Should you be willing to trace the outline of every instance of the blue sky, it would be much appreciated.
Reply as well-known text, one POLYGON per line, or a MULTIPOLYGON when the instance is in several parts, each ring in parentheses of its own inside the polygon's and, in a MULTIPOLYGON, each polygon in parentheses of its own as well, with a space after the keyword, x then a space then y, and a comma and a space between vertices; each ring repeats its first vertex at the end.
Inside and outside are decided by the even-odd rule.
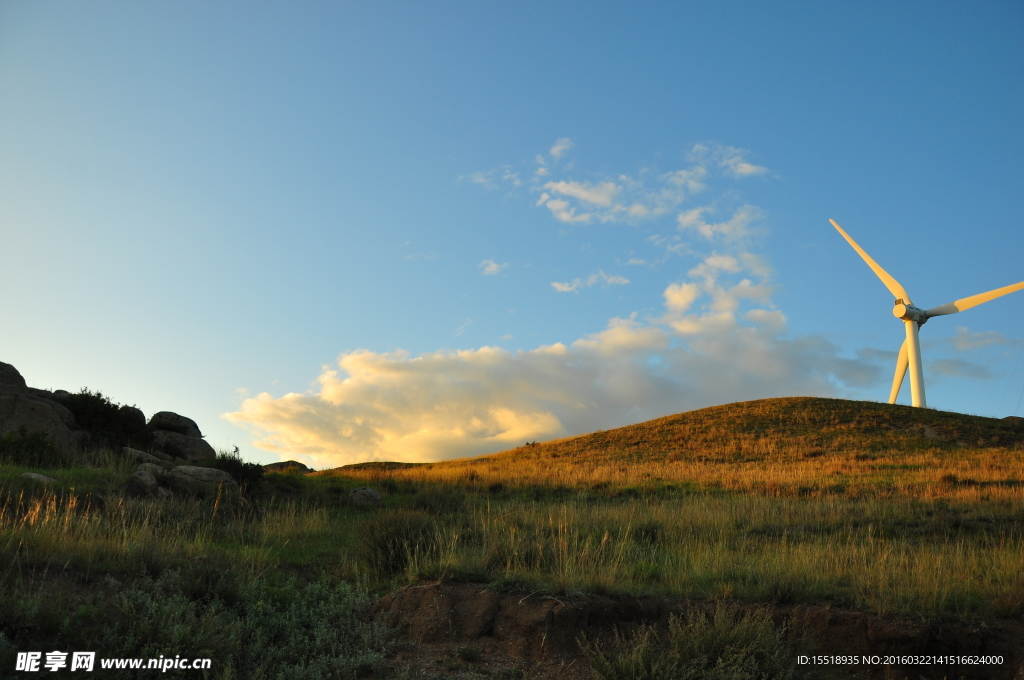
MULTIPOLYGON (((0 3, 0 360, 14 364, 34 387, 96 390, 146 411, 172 410, 195 418, 213 445, 261 462, 294 458, 323 467, 370 459, 428 460, 481 453, 740 399, 807 394, 885 400, 903 330, 891 314, 891 295, 827 222, 833 217, 926 308, 1023 280, 1024 10, 1020 3, 617 3, 279 3, 0 3)), ((1015 413, 1024 384, 1024 291, 932 322, 922 329, 928 400, 931 407, 999 417, 1015 413)))

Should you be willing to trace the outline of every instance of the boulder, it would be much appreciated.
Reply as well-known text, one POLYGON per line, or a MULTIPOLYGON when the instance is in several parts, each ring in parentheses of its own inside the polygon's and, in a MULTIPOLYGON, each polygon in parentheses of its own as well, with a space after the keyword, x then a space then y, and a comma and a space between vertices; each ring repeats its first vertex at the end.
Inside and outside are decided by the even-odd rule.
POLYGON ((206 468, 195 466, 183 465, 176 467, 169 472, 162 476, 162 480, 174 491, 189 495, 195 495, 208 498, 217 495, 223 490, 237 492, 238 486, 233 477, 227 472, 211 468, 206 468))
POLYGON ((348 496, 348 504, 359 507, 379 507, 382 501, 381 495, 377 491, 365 487, 361 487, 351 491, 348 496))
POLYGON ((207 484, 217 484, 222 483, 238 485, 230 473, 218 469, 194 466, 177 466, 168 473, 171 476, 180 478, 185 480, 207 484))
POLYGON ((0 362, 0 395, 5 394, 28 394, 28 389, 24 379, 14 366, 0 362))
POLYGON ((147 496, 155 492, 158 487, 158 482, 156 476, 150 472, 145 470, 136 470, 129 477, 126 484, 126 488, 129 493, 134 496, 147 496))
POLYGON ((118 411, 124 425, 130 425, 134 429, 140 431, 144 431, 147 426, 146 419, 144 413, 136 407, 124 405, 119 407, 118 411))
POLYGON ((68 429, 72 431, 78 430, 80 429, 77 423, 73 412, 62 404, 56 401, 44 398, 36 397, 44 400, 57 414, 68 429))
POLYGON ((70 455, 78 448, 78 440, 65 423, 59 405, 51 401, 31 396, 26 393, 8 393, 0 395, 0 436, 10 432, 16 432, 23 428, 29 433, 40 432, 63 454, 70 455))
POLYGON ((42 432, 60 452, 66 455, 72 454, 78 448, 79 440, 71 431, 77 428, 74 416, 67 408, 48 398, 44 398, 41 394, 49 394, 44 390, 28 389, 24 379, 14 366, 0 362, 0 436, 10 432, 16 432, 23 428, 29 433, 42 432))
POLYGON ((210 444, 201 438, 184 435, 177 432, 156 429, 153 433, 153 447, 164 453, 190 461, 198 461, 216 458, 216 452, 210 444))
POLYGON ((142 463, 136 468, 135 472, 145 471, 151 474, 159 480, 159 477, 166 473, 166 469, 159 465, 152 463, 142 463))
POLYGON ((151 431, 162 430, 176 433, 190 437, 201 438, 202 434, 197 425, 193 420, 175 413, 166 411, 155 413, 150 420, 148 426, 151 431))
POLYGON ((21 478, 30 480, 47 485, 56 483, 57 480, 38 473, 26 472, 20 475, 21 478))
POLYGON ((164 454, 153 454, 129 447, 123 447, 122 451, 126 456, 135 461, 141 463, 149 463, 159 465, 164 465, 173 462, 173 458, 164 454))

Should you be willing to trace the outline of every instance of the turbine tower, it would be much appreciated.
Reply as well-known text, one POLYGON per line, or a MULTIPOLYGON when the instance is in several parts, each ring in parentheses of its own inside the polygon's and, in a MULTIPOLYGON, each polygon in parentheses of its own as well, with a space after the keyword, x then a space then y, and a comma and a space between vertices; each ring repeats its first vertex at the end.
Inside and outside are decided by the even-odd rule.
POLYGON ((919 329, 929 318, 957 313, 1024 288, 1024 281, 1004 287, 958 300, 926 310, 914 306, 909 295, 901 285, 866 253, 835 221, 830 219, 831 223, 875 273, 895 298, 893 315, 904 321, 906 337, 899 352, 889 400, 890 404, 894 404, 909 366, 912 403, 913 407, 926 407, 926 402, 919 337, 919 329))

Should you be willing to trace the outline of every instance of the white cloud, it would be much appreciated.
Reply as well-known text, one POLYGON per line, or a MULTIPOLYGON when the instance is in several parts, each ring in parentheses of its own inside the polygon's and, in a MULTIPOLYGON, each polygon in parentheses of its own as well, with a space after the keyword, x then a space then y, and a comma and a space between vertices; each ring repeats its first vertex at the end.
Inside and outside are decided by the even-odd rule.
POLYGON ((691 150, 688 156, 692 161, 699 163, 710 163, 718 166, 727 175, 737 179, 741 178, 769 174, 768 168, 752 164, 746 161, 745 155, 750 153, 749 150, 716 144, 712 145, 696 144, 691 150))
POLYGON ((588 223, 594 216, 590 213, 584 213, 576 214, 576 207, 571 207, 567 201, 556 199, 549 199, 544 203, 558 220, 569 223, 578 222, 588 223))
POLYGON ((613 182, 604 182, 594 185, 587 183, 559 181, 561 182, 549 182, 544 185, 545 189, 549 190, 553 193, 576 198, 586 203, 602 207, 608 207, 612 206, 614 198, 621 188, 613 182))
POLYGON ((550 156, 555 159, 560 159, 562 154, 574 147, 574 142, 569 138, 558 138, 549 151, 550 156))
POLYGON ((686 280, 669 285, 664 291, 665 315, 660 319, 612 318, 605 329, 566 345, 561 343, 512 352, 495 347, 428 353, 413 357, 404 352, 378 353, 362 350, 340 354, 335 367, 324 367, 312 391, 275 397, 266 393, 244 400, 238 410, 223 417, 253 431, 258 447, 320 467, 370 460, 429 461, 480 454, 510 448, 523 443, 614 427, 704 406, 742 400, 785 395, 834 395, 877 383, 881 371, 870 361, 842 358, 837 347, 819 336, 785 339, 785 317, 761 297, 771 286, 745 265, 743 256, 711 255, 686 280), (722 304, 722 298, 731 296, 736 304, 722 304))
POLYGON ((462 177, 459 179, 467 179, 471 182, 482 186, 488 189, 494 188, 495 185, 493 181, 493 171, 478 171, 462 177))
POLYGON ((967 327, 957 326, 954 335, 950 339, 955 349, 962 351, 966 351, 981 347, 997 345, 1014 344, 1012 340, 1001 334, 995 331, 990 331, 971 333, 967 327))
POLYGON ((605 285, 623 285, 631 283, 627 278, 616 275, 608 275, 601 271, 597 273, 592 274, 585 279, 577 278, 568 283, 552 282, 551 286, 559 292, 577 292, 581 289, 590 287, 601 282, 605 285))
POLYGON ((699 207, 680 213, 677 218, 678 227, 682 231, 694 231, 707 239, 721 238, 734 240, 741 239, 749 235, 751 225, 763 218, 763 212, 755 206, 745 204, 736 209, 728 219, 722 222, 712 223, 705 221, 704 215, 711 212, 711 207, 699 207))
POLYGON ((725 222, 710 222, 705 218, 714 212, 710 206, 691 208, 675 213, 684 202, 707 189, 712 179, 723 177, 733 179, 768 173, 768 169, 745 161, 746 150, 729 146, 696 144, 687 156, 689 166, 665 172, 642 167, 636 176, 621 173, 613 177, 592 174, 586 179, 554 176, 568 172, 571 166, 557 163, 574 144, 570 138, 559 138, 549 151, 550 160, 540 153, 535 156, 535 168, 526 180, 522 178, 528 171, 520 172, 506 165, 493 170, 470 174, 467 179, 490 190, 500 182, 512 189, 523 186, 541 194, 535 205, 547 207, 555 218, 564 223, 621 222, 633 224, 675 215, 681 229, 693 228, 707 238, 737 238, 745 234, 750 223, 761 217, 754 206, 744 206, 725 222))
POLYGON ((480 263, 479 267, 481 268, 483 275, 496 275, 508 266, 508 263, 497 263, 492 260, 485 260, 480 263))

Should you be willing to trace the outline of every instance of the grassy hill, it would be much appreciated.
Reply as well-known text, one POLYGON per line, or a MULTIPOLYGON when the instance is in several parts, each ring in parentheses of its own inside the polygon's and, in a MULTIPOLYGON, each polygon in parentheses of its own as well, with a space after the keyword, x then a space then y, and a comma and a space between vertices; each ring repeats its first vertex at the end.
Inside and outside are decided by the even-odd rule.
POLYGON ((210 678, 384 676, 392 647, 383 631, 362 622, 377 595, 421 579, 475 581, 505 590, 562 597, 585 593, 613 593, 782 605, 805 603, 927 618, 1021 619, 1024 606, 1024 428, 1017 422, 866 402, 810 398, 789 398, 744 402, 683 413, 608 431, 524 446, 488 456, 430 464, 367 463, 314 473, 269 470, 241 496, 134 498, 124 494, 125 482, 135 466, 114 449, 89 452, 78 462, 26 467, 31 451, 19 450, 0 460, 0 641, 0 668, 10 668, 19 649, 96 649, 111 657, 151 657, 183 651, 217 660, 210 678), (383 496, 381 507, 354 507, 346 502, 350 489, 371 485, 383 496), (47 474, 57 482, 44 487, 19 477, 26 470, 47 474))
POLYGON ((1024 420, 998 419, 870 402, 806 397, 769 399, 722 405, 669 416, 616 429, 542 443, 530 443, 516 449, 487 456, 417 466, 376 463, 348 466, 316 474, 341 475, 373 481, 443 482, 468 487, 497 485, 648 490, 717 489, 773 495, 842 493, 855 496, 897 494, 918 497, 994 497, 1003 492, 1016 497, 1024 479, 1024 420))

